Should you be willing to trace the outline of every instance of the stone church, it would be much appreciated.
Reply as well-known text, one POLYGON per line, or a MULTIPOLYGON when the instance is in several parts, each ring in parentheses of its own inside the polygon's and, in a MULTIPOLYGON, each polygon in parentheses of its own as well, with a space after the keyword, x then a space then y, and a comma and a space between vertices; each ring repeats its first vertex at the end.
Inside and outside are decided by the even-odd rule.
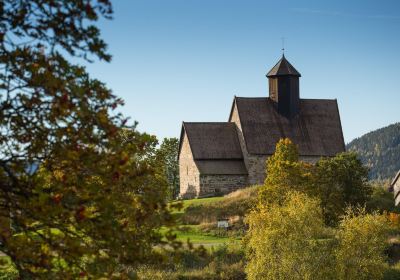
POLYGON ((266 176, 265 169, 266 159, 274 153, 276 143, 282 138, 290 138, 298 147, 301 160, 314 163, 321 157, 330 157, 345 151, 345 147, 337 101, 321 99, 301 99, 299 89, 299 79, 301 75, 288 61, 284 55, 278 62, 267 74, 269 85, 269 97, 234 97, 229 117, 227 122, 183 122, 180 139, 179 158, 180 186, 180 196, 184 198, 205 197, 230 192, 253 184, 262 184, 266 176))

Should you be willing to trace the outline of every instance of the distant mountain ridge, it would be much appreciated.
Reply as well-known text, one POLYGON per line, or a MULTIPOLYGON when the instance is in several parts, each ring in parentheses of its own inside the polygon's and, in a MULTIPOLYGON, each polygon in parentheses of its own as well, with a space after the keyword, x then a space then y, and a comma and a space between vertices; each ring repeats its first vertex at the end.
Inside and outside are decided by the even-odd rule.
POLYGON ((353 151, 359 154, 360 158, 370 169, 369 175, 370 179, 390 179, 394 177, 396 173, 400 168, 400 122, 376 130, 368 133, 360 137, 355 139, 346 145, 346 149, 349 151, 353 151))

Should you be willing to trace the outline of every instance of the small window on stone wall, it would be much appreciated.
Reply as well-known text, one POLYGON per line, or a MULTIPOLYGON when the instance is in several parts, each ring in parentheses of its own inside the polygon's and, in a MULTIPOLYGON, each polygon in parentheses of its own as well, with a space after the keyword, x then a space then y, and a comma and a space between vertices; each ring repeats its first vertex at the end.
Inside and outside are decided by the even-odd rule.
POLYGON ((187 176, 188 174, 188 167, 187 165, 186 172, 187 170, 187 176))

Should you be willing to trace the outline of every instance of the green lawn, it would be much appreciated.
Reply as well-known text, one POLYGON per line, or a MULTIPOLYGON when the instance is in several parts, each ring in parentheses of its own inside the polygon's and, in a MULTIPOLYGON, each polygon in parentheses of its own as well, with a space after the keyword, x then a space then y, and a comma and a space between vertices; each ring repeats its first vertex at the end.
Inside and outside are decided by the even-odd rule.
POLYGON ((186 226, 182 226, 173 232, 177 235, 177 240, 183 242, 187 242, 188 240, 192 243, 196 245, 197 244, 214 244, 216 245, 225 243, 229 241, 229 238, 224 236, 220 236, 208 234, 206 234, 200 231, 197 225, 184 225, 186 226))
MULTIPOLYGON (((186 243, 188 240, 195 245, 219 245, 228 242, 231 238, 224 236, 220 236, 209 234, 204 233, 199 230, 198 225, 183 225, 185 226, 180 226, 172 232, 177 235, 177 240, 186 243)), ((168 228, 163 227, 160 232, 166 232, 168 228)))
MULTIPOLYGON (((173 232, 177 235, 177 240, 182 242, 186 242, 188 240, 195 245, 204 245, 208 246, 215 245, 220 245, 225 243, 229 241, 228 237, 219 236, 208 234, 202 233, 199 229, 199 225, 183 225, 178 229, 173 232)), ((178 210, 176 209, 172 210, 172 214, 177 218, 178 224, 180 223, 179 217, 184 214, 185 210, 190 206, 194 206, 198 205, 211 203, 220 201, 224 199, 224 197, 212 197, 208 198, 203 198, 178 201, 182 203, 182 208, 178 210)), ((165 227, 162 231, 166 231, 165 227)))

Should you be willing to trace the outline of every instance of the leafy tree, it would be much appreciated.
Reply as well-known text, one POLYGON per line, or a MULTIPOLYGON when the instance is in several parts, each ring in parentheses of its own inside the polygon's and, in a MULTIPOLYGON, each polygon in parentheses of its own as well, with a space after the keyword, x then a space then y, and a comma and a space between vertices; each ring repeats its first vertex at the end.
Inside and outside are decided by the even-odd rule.
POLYGON ((311 198, 303 193, 297 192, 289 191, 286 196, 282 204, 270 204, 268 207, 262 206, 250 213, 248 217, 249 229, 247 235, 248 262, 246 268, 246 272, 249 280, 256 279, 334 279, 335 266, 333 255, 333 244, 332 239, 324 239, 327 231, 324 224, 320 202, 315 198, 311 198))
POLYGON ((277 146, 276 153, 267 162, 267 178, 259 193, 259 203, 247 217, 249 228, 246 237, 248 263, 246 267, 246 272, 249 279, 381 279, 387 267, 384 256, 390 227, 387 216, 375 213, 367 214, 365 210, 353 210, 346 205, 355 206, 365 202, 369 194, 369 187, 365 184, 366 170, 353 154, 341 154, 334 158, 320 160, 315 167, 301 164, 298 160, 296 148, 289 140, 281 140, 277 146), (327 226, 335 224, 339 220, 339 228, 327 226))
POLYGON ((162 142, 158 151, 160 155, 162 162, 162 167, 165 173, 168 182, 169 188, 169 195, 171 199, 175 199, 179 193, 179 164, 178 160, 179 144, 179 140, 176 138, 164 138, 163 142, 162 142))
POLYGON ((259 194, 259 204, 264 205, 270 203, 274 203, 284 201, 287 192, 291 190, 308 191, 310 186, 310 177, 311 165, 300 161, 299 158, 297 146, 290 141, 292 140, 285 138, 287 139, 282 139, 277 143, 275 153, 266 161, 266 171, 267 175, 263 186, 260 187, 259 194))
POLYGON ((111 18, 112 10, 109 0, 43 1, 6 1, 1 2, 2 14, 0 25, 0 192, 0 250, 9 257, 23 279, 75 279, 79 277, 96 278, 123 279, 134 275, 129 273, 136 264, 149 258, 154 245, 161 243, 157 228, 170 220, 165 204, 166 184, 164 175, 159 172, 155 153, 156 145, 154 137, 136 132, 135 126, 128 126, 125 118, 114 110, 124 103, 98 80, 90 78, 83 67, 69 63, 67 58, 100 59, 107 61, 111 59, 94 23, 101 17, 111 18))
POLYGON ((345 280, 356 279, 382 279, 387 267, 386 259, 384 252, 388 245, 387 241, 390 228, 386 216, 375 214, 369 214, 362 210, 357 211, 349 210, 340 223, 338 234, 338 245, 335 254, 337 262, 337 278, 345 280))
POLYGON ((383 279, 384 272, 388 270, 385 255, 385 251, 388 245, 387 240, 391 228, 387 219, 384 215, 374 213, 370 214, 362 210, 348 210, 341 221, 338 229, 332 229, 324 224, 321 206, 317 199, 298 192, 289 192, 283 204, 271 204, 266 207, 260 207, 250 213, 248 217, 249 229, 246 238, 248 262, 246 268, 248 279, 340 279, 344 280, 361 279, 383 279))
POLYGON ((344 214, 347 207, 350 206, 364 205, 369 199, 371 192, 371 188, 368 182, 368 170, 357 157, 356 153, 341 153, 334 157, 330 158, 323 158, 316 163, 314 173, 315 189, 322 202, 326 223, 333 225, 337 223, 340 216, 344 214))
POLYGON ((264 185, 260 187, 259 196, 259 203, 262 205, 269 203, 276 203, 284 200, 287 192, 291 190, 297 190, 320 199, 323 211, 325 222, 330 225, 336 225, 341 215, 345 213, 346 207, 351 206, 364 205, 369 199, 371 193, 371 189, 367 179, 368 171, 354 153, 343 153, 331 158, 322 158, 314 165, 303 162, 299 160, 297 147, 288 139, 282 139, 277 144, 275 153, 267 161, 266 171, 267 175, 264 185))

